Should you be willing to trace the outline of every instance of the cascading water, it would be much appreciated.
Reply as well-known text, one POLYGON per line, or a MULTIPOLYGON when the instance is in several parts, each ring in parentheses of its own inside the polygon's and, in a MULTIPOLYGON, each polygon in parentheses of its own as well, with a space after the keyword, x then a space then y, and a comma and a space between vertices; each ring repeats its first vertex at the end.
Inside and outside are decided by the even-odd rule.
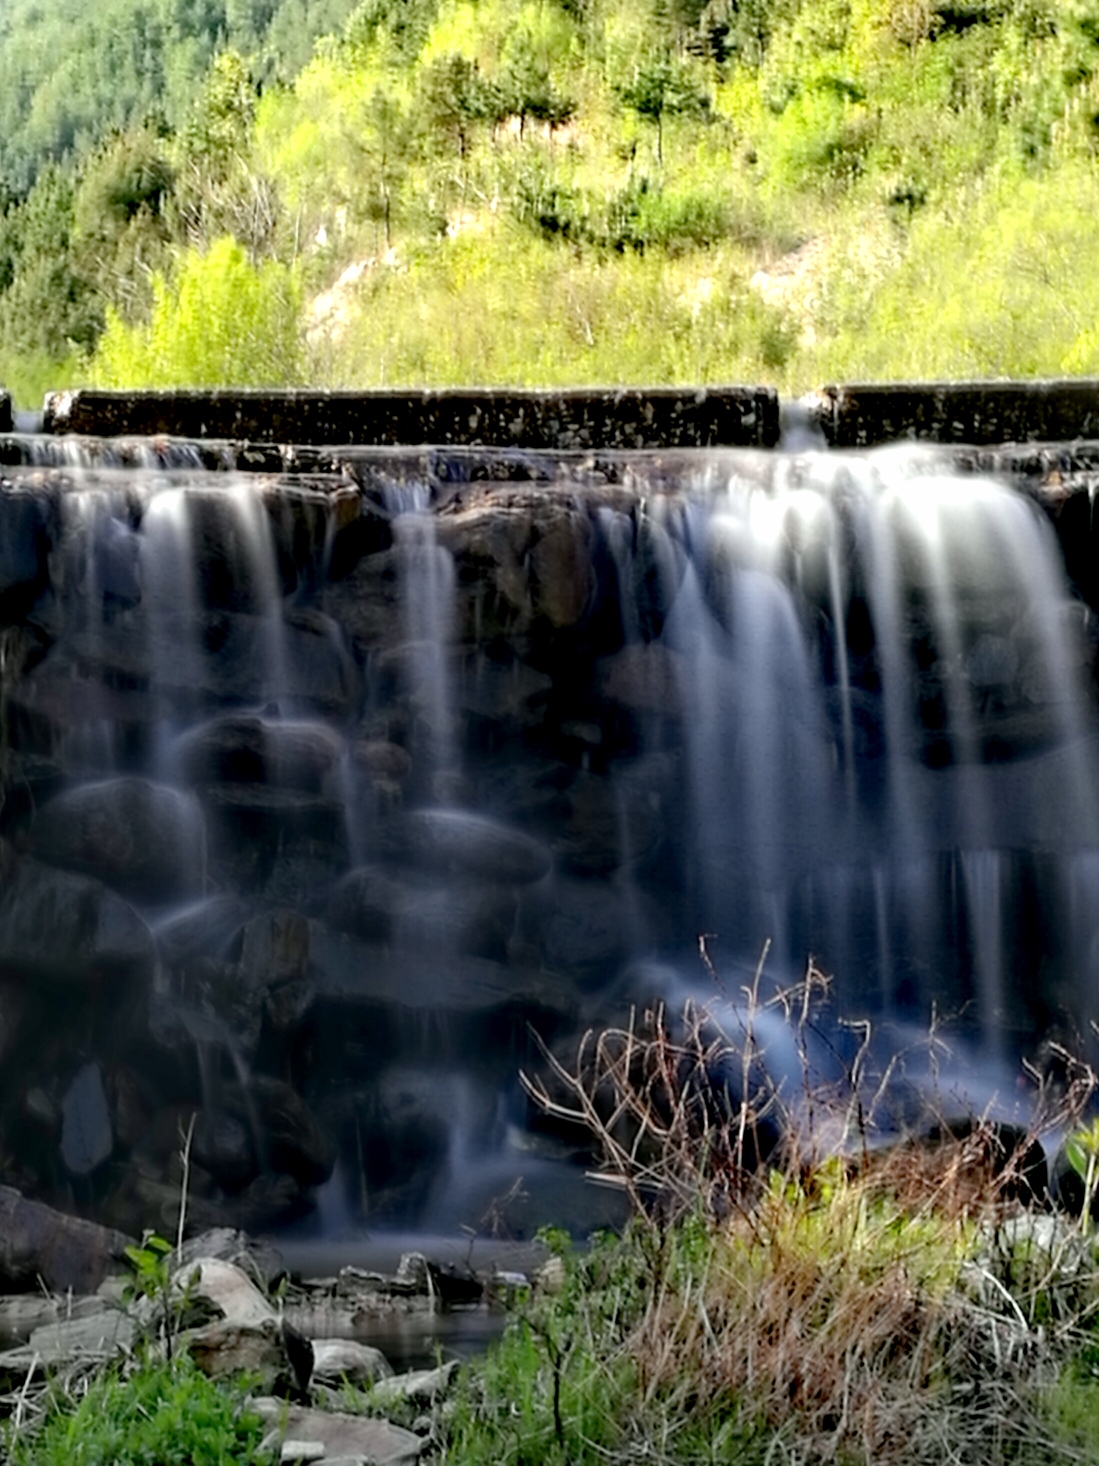
POLYGON ((925 1016, 930 1002, 968 1014, 967 1028, 989 1057, 1004 1057, 1006 1030, 1031 1031, 1044 999, 1019 980, 1020 933, 1008 929, 1024 902, 1057 903, 1076 854, 1096 842, 1094 712, 1081 667, 1083 610, 1070 600, 1053 531, 1033 504, 996 483, 944 475, 932 457, 894 452, 846 461, 822 455, 778 462, 763 482, 736 474, 696 508, 689 569, 663 637, 683 659, 691 713, 686 741, 702 898, 695 922, 742 956, 771 937, 778 966, 791 972, 810 950, 836 977, 843 1006, 887 1017, 925 1016), (1026 889, 1035 876, 1023 851, 1043 852, 1042 896, 1026 889))
POLYGON ((0 514, 23 548, 0 555, 0 607, 21 648, 22 676, 3 690, 10 752, 1 846, 15 874, 0 897, 0 1015, 20 1037, 21 1063, 4 1063, 0 1129, 29 1189, 64 1199, 71 1187, 102 1214, 140 1231, 174 1195, 171 1166, 181 1122, 196 1113, 193 1215, 254 1226, 284 1223, 327 1185, 318 1216, 346 1224, 481 1224, 509 1196, 513 1226, 591 1218, 568 1134, 552 1134, 527 1110, 515 1073, 538 1059, 529 1027, 568 1056, 587 1025, 624 1016, 631 1003, 708 992, 696 948, 701 933, 730 992, 769 944, 768 979, 796 979, 810 954, 833 976, 836 1016, 868 1018, 904 1043, 936 1010, 959 1015, 961 1104, 1013 1110, 1018 1056, 1089 1018, 1099 957, 1099 823, 1093 615, 1070 589, 1053 523, 1028 495, 925 451, 757 453, 607 456, 349 450, 307 473, 238 473, 228 445, 77 445, 7 439, 3 458, 33 457, 0 485, 0 514), (96 1133, 81 1148, 66 1117, 90 1093, 96 1133), (515 1224, 519 1177, 534 1199, 515 1224))

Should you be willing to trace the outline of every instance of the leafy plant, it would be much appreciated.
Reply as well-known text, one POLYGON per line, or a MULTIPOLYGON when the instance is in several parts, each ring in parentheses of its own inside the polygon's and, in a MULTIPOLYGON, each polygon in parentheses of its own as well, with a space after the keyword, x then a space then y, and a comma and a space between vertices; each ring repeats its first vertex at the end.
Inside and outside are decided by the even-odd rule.
POLYGON ((301 380, 302 346, 298 285, 294 273, 274 260, 253 266, 237 241, 227 237, 216 241, 205 253, 187 252, 172 280, 156 275, 153 282, 154 305, 149 325, 129 326, 112 310, 91 367, 92 377, 103 386, 210 386, 229 383, 239 386, 279 385, 301 380))
POLYGON ((13 1466, 230 1466, 231 1462, 259 1466, 275 1458, 259 1448, 266 1429, 241 1389, 207 1379, 186 1356, 168 1363, 147 1363, 128 1373, 114 1368, 87 1383, 85 1392, 76 1399, 59 1386, 54 1389, 44 1417, 36 1427, 8 1434, 8 1458, 13 1466))

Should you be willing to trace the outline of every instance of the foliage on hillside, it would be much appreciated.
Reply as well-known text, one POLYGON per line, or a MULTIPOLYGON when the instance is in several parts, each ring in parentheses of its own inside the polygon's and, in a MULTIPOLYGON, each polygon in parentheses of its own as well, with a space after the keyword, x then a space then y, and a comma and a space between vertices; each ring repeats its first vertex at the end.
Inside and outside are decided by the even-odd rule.
MULTIPOLYGON (((67 51, 48 79, 76 108, 64 126, 32 83, 50 29, 39 11, 10 0, 0 15, 0 54, 20 54, 23 127, 8 127, 9 203, 0 221, 0 374, 25 401, 76 378, 164 384, 197 378, 185 345, 119 361, 120 332, 164 315, 219 239, 234 237, 261 273, 274 260, 300 292, 299 344, 285 355, 285 376, 328 384, 764 380, 797 389, 829 377, 1017 375, 1099 371, 1099 339, 1090 303, 1099 296, 1099 263, 1089 241, 1099 195, 1099 24, 1077 0, 365 0, 348 15, 287 0, 205 0, 206 11, 148 0, 145 21, 119 20, 133 55, 114 54, 97 85, 63 81, 67 51), (300 71, 309 16, 335 25, 300 71)), ((269 380, 271 351, 250 332, 231 342, 218 367, 239 382, 269 380)))

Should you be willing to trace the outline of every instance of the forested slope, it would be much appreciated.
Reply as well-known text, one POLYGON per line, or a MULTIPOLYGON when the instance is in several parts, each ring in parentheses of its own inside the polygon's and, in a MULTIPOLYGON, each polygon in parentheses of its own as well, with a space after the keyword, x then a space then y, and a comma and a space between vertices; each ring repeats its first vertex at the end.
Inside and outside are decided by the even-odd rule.
POLYGON ((0 229, 0 375, 28 402, 45 386, 90 379, 116 384, 688 381, 766 379, 794 389, 828 377, 1034 374, 1099 371, 1099 264, 1092 238, 1099 201, 1099 7, 1080 0, 448 0, 365 0, 345 15, 335 0, 117 0, 89 12, 0 0, 0 124, 8 200, 0 229))

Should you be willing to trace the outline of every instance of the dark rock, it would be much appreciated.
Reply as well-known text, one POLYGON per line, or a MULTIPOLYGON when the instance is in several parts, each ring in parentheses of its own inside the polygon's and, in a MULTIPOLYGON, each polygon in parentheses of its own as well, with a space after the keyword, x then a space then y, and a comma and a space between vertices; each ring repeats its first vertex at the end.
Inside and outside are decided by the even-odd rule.
POLYGON ((76 1176, 86 1176, 110 1156, 114 1148, 114 1138, 110 1113, 101 1070, 97 1063, 88 1063, 79 1070, 66 1091, 61 1103, 62 1123, 60 1148, 62 1159, 68 1171, 76 1176))
POLYGON ((185 1242, 181 1251, 174 1255, 177 1266, 183 1270, 202 1258, 218 1259, 235 1265, 266 1291, 271 1291, 286 1274, 285 1263, 277 1248, 267 1242, 254 1238, 241 1231, 230 1228, 217 1228, 190 1238, 185 1242))
POLYGON ((387 943, 392 935, 400 898, 397 886, 379 867, 363 867, 351 871, 338 882, 324 908, 324 918, 331 927, 369 942, 387 943))
POLYGON ((557 878, 549 887, 524 899, 520 921, 523 942, 532 945, 549 968, 577 975, 586 983, 606 984, 629 957, 636 923, 628 894, 606 880, 557 878))
MULTIPOLYGON (((456 952, 506 962, 519 908, 518 887, 456 876, 444 881, 412 880, 397 890, 392 919, 392 938, 401 948, 420 947, 448 954, 456 952)), ((369 938, 365 931, 356 934, 369 938)))
POLYGON ((545 705, 553 685, 551 677, 517 658, 490 657, 479 651, 456 660, 452 677, 452 690, 457 706, 479 719, 514 730, 537 726, 545 716, 545 705))
POLYGON ((239 891, 261 893, 269 900, 282 903, 335 878, 348 864, 346 809, 341 802, 323 795, 240 783, 205 786, 200 792, 210 835, 212 869, 221 883, 239 891))
POLYGON ((176 754, 183 780, 196 785, 245 783, 262 784, 316 794, 331 786, 344 752, 341 738, 323 723, 269 718, 242 714, 229 714, 188 731, 177 743, 176 754))
POLYGON ((239 969, 243 980, 250 989, 274 986, 304 977, 308 971, 310 959, 310 936, 308 923, 301 913, 291 910, 275 910, 258 915, 244 927, 242 950, 239 969))
POLYGON ((451 1087, 440 1081, 437 1072, 399 1066, 386 1070, 377 1083, 367 1105, 355 1110, 364 1137, 363 1164, 370 1187, 383 1187, 418 1176, 426 1186, 445 1157, 454 1120, 452 1109, 453 1095, 451 1087))
POLYGON ((459 873, 514 885, 525 885, 541 880, 550 870, 550 857, 544 847, 527 835, 480 815, 452 809, 418 810, 407 817, 400 831, 399 844, 405 856, 419 868, 444 873, 459 873))
POLYGON ((207 1107, 198 1112, 192 1134, 192 1153, 196 1161, 227 1191, 238 1191, 254 1179, 259 1169, 253 1138, 244 1119, 237 1115, 207 1107))
POLYGON ((201 958, 229 958, 234 942, 250 916, 250 906, 234 897, 219 895, 194 903, 186 909, 154 925, 153 930, 159 952, 169 967, 177 967, 201 958))
POLYGON ((96 877, 129 898, 162 903, 202 891, 205 882, 206 840, 202 812, 194 798, 170 787, 126 776, 69 790, 49 802, 37 815, 30 835, 32 852, 50 864, 96 877))
MULTIPOLYGON (((50 548, 52 511, 48 502, 32 490, 0 482, 0 606, 12 605, 21 599, 27 605, 47 583, 47 554, 50 548)), ((0 418, 3 414, 3 403, 0 399, 0 418)))
POLYGON ((259 1176, 224 1209, 227 1218, 232 1225, 250 1233, 262 1233, 288 1226, 310 1212, 313 1206, 311 1195, 290 1175, 268 1173, 259 1176))
POLYGON ((42 670, 62 678, 70 671, 112 689, 155 686, 156 701, 151 708, 162 717, 173 709, 192 719, 197 707, 267 703, 277 671, 280 696, 296 709, 343 718, 358 707, 362 691, 361 676, 339 630, 329 618, 309 607, 287 609, 277 617, 207 609, 185 611, 173 603, 154 616, 143 607, 120 613, 111 621, 108 635, 101 625, 54 629, 59 640, 42 670))
POLYGON ((351 758, 354 765, 365 772, 370 779, 375 781, 382 780, 398 784, 406 780, 411 771, 412 761, 406 750, 399 745, 386 740, 368 739, 355 744, 351 751, 351 758))
POLYGON ((603 697, 620 704, 634 712, 681 718, 690 670, 680 655, 660 643, 634 642, 615 655, 601 660, 597 665, 598 686, 603 697))
POLYGON ((499 1044, 514 1026, 521 1033, 529 1020, 554 1032, 576 1017, 577 999, 571 985, 553 974, 451 953, 444 961, 432 950, 397 953, 381 946, 364 943, 311 922, 311 952, 318 1003, 345 1005, 369 1015, 386 1058, 392 1058, 393 1024, 415 1023, 416 1015, 432 1015, 431 1029, 418 1028, 425 1037, 434 1032, 445 1045, 449 1023, 453 1040, 465 1053, 467 1044, 488 1040, 494 1033, 499 1044))
POLYGON ((484 1292, 484 1284, 471 1272, 454 1264, 441 1266, 428 1260, 428 1268, 432 1291, 443 1307, 468 1306, 479 1302, 484 1292))
POLYGON ((304 1187, 322 1184, 331 1174, 336 1158, 332 1141, 322 1130, 299 1096, 290 1085, 268 1076, 253 1075, 245 1085, 235 1084, 222 1086, 217 1096, 218 1106, 246 1126, 254 1126, 257 1132, 256 1139, 263 1152, 261 1159, 266 1169, 286 1175, 304 1187))
POLYGON ((11 1291, 35 1290, 43 1285, 57 1293, 92 1294, 109 1274, 126 1270, 125 1248, 134 1244, 132 1237, 78 1218, 67 1216, 41 1203, 28 1200, 10 1187, 0 1187, 0 1286, 11 1291))
POLYGON ((321 607, 342 629, 363 656, 398 644, 404 636, 399 554, 395 547, 360 560, 345 578, 325 584, 321 598, 321 607))
POLYGON ((346 518, 333 537, 326 580, 336 582, 346 577, 362 559, 389 549, 392 544, 391 514, 381 506, 360 494, 357 498, 358 513, 346 518))
POLYGON ((558 865, 582 876, 607 875, 647 854, 661 833, 658 813, 648 800, 636 798, 626 784, 617 783, 607 776, 581 770, 563 771, 554 781, 531 791, 527 803, 517 809, 546 840, 558 865))
POLYGON ((19 980, 30 976, 80 984, 133 975, 150 975, 155 965, 155 947, 149 930, 130 905, 97 881, 25 860, 7 875, 0 898, 0 970, 19 980))
POLYGON ((578 627, 592 607, 597 586, 593 561, 594 532, 589 511, 576 497, 516 489, 482 489, 478 486, 441 511, 437 519, 437 540, 454 556, 459 589, 459 629, 466 640, 482 644, 496 635, 508 637, 527 634, 537 627, 557 631, 578 627))
POLYGON ((686 551, 644 508, 631 506, 631 512, 613 514, 605 524, 605 532, 617 570, 619 608, 627 641, 650 641, 659 637, 682 583, 687 563, 686 551))
POLYGON ((0 1071, 4 1071, 9 1062, 18 1054, 24 1016, 27 1006, 27 995, 16 985, 9 983, 0 983, 0 1071))

